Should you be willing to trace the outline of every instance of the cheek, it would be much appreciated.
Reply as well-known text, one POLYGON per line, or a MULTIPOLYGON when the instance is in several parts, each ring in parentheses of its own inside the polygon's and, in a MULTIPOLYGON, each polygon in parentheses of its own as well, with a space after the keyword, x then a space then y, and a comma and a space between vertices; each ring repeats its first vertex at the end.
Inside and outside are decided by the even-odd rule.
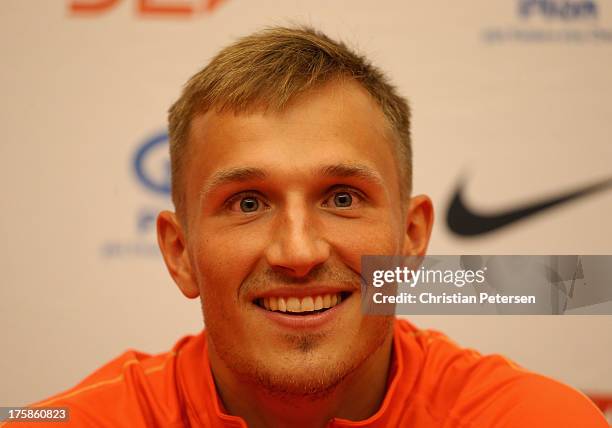
MULTIPOLYGON (((226 232, 222 231, 211 234, 200 240, 198 245, 194 250, 197 281, 202 296, 211 299, 215 299, 215 305, 222 306, 235 305, 238 300, 238 293, 239 287, 253 269, 260 259, 264 241, 261 235, 252 231, 238 230, 226 232)), ((202 230, 214 230, 209 227, 202 230)))
POLYGON ((376 219, 340 224, 330 228, 329 240, 335 251, 355 269, 360 270, 361 255, 391 255, 400 253, 403 244, 404 234, 400 222, 393 218, 381 218, 376 219))

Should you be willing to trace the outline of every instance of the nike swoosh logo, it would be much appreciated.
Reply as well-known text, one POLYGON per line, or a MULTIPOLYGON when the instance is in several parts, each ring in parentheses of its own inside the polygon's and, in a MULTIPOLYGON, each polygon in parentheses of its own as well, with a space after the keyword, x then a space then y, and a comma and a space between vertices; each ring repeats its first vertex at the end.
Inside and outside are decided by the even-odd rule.
POLYGON ((482 214, 466 205, 464 201, 464 180, 460 181, 449 206, 447 213, 447 224, 451 231, 460 236, 473 236, 485 234, 504 227, 550 208, 612 188, 612 177, 552 197, 544 198, 539 201, 501 212, 490 214, 482 214))

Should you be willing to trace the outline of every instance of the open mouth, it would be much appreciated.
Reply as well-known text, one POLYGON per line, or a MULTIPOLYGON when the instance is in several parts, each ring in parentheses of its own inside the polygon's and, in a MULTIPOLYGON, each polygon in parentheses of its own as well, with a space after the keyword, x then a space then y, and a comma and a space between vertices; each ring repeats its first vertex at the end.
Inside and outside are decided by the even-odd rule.
POLYGON ((274 312, 279 312, 286 313, 290 315, 310 315, 324 312, 338 305, 343 301, 347 299, 351 294, 350 292, 338 292, 340 293, 301 297, 289 297, 273 296, 255 299, 254 303, 263 309, 274 312))

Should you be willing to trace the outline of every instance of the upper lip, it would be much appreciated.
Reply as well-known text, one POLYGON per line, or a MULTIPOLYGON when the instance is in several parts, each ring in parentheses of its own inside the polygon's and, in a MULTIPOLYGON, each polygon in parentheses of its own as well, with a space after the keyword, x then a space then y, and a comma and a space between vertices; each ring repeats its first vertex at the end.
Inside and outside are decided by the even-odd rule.
POLYGON ((330 294, 335 294, 343 292, 353 292, 357 290, 353 287, 349 286, 304 286, 296 285, 294 286, 287 286, 270 289, 253 295, 251 300, 255 300, 268 297, 296 297, 301 298, 309 296, 314 296, 330 294))

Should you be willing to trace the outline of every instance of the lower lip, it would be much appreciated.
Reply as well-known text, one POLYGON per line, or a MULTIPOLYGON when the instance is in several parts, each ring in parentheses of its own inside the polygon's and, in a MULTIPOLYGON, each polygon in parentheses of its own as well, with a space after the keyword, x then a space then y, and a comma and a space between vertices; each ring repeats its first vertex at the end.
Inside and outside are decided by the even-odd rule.
POLYGON ((350 299, 353 295, 351 294, 350 296, 342 300, 341 303, 323 312, 310 315, 288 315, 287 313, 275 311, 270 311, 262 308, 256 305, 268 319, 285 328, 298 330, 317 329, 325 325, 330 323, 339 316, 340 312, 345 306, 346 301, 350 299))

